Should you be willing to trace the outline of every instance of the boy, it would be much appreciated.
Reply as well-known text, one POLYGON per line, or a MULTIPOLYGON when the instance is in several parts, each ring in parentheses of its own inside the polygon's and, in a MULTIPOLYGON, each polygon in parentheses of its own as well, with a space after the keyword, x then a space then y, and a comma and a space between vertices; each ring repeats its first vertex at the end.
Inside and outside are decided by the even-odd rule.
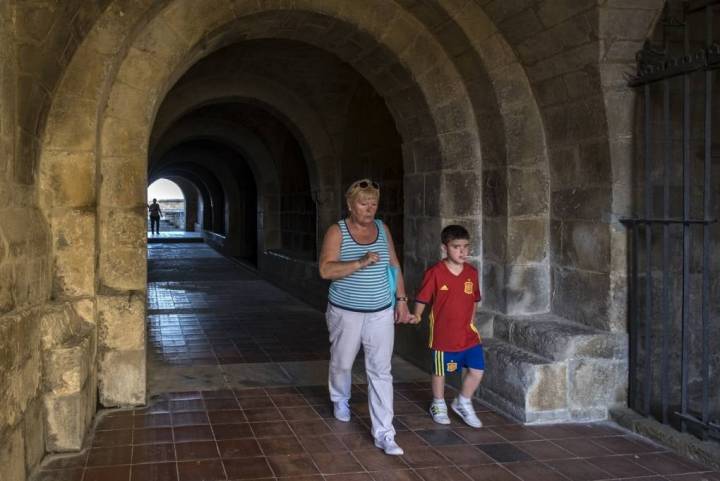
POLYGON ((478 270, 466 262, 469 251, 470 237, 464 226, 450 225, 443 229, 441 234, 442 248, 446 257, 426 271, 421 288, 416 297, 414 323, 419 323, 426 304, 433 303, 429 318, 430 337, 429 341, 434 363, 432 379, 433 400, 430 410, 433 420, 440 424, 450 424, 444 396, 445 375, 467 368, 462 384, 461 394, 452 401, 451 408, 469 425, 478 429, 482 425, 473 408, 471 399, 482 379, 484 367, 484 357, 480 336, 474 325, 476 303, 481 299, 478 284, 478 270))

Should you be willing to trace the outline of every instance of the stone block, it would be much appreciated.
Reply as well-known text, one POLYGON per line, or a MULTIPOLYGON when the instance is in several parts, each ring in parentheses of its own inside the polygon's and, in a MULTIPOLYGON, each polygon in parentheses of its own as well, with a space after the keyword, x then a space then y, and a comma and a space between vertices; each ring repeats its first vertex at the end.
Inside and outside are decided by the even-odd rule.
POLYGON ((23 433, 25 452, 25 460, 26 472, 32 472, 35 467, 39 464, 45 454, 45 435, 43 411, 43 404, 40 398, 36 398, 27 407, 23 421, 23 433))
POLYGON ((55 98, 47 123, 45 130, 44 148, 59 151, 91 152, 95 149, 97 117, 97 102, 69 96, 60 96, 55 98))
POLYGON ((505 19, 499 26, 500 29, 504 34, 508 42, 513 45, 516 45, 527 39, 532 37, 544 29, 533 8, 529 8, 505 19))
POLYGON ((637 40, 641 41, 647 38, 651 32, 651 28, 657 16, 657 12, 653 10, 648 10, 634 9, 630 15, 627 9, 604 8, 599 10, 599 18, 601 37, 608 39, 622 39, 637 40))
POLYGON ((493 218, 497 217, 502 218, 507 215, 507 203, 508 193, 506 184, 507 180, 505 171, 501 169, 492 169, 490 170, 483 170, 483 217, 486 218, 490 217, 493 218))
POLYGON ((129 293, 125 295, 109 296, 102 295, 97 297, 98 327, 98 343, 101 351, 109 350, 128 351, 145 349, 145 299, 142 293, 129 293))
POLYGON ((551 286, 549 268, 543 265, 528 266, 506 265, 506 292, 507 312, 513 314, 529 314, 547 312, 550 306, 550 292, 551 286))
POLYGON ((100 256, 99 269, 100 283, 102 287, 123 291, 142 291, 146 288, 147 268, 147 262, 144 249, 128 248, 116 248, 114 249, 102 249, 100 256))
POLYGON ((484 258, 500 264, 505 264, 507 255, 506 251, 507 247, 507 226, 506 219, 502 218, 489 218, 485 217, 483 220, 483 232, 482 245, 484 258))
POLYGON ((578 221, 563 221, 562 226, 562 246, 559 258, 560 263, 566 267, 605 273, 609 272, 611 251, 610 238, 610 229, 609 224, 578 221))
POLYGON ((87 379, 90 369, 94 364, 95 343, 93 339, 94 331, 87 327, 65 339, 56 347, 43 351, 44 375, 45 388, 55 395, 65 395, 80 392, 87 379))
POLYGON ((565 20, 570 18, 583 11, 595 8, 598 4, 593 0, 555 0, 544 2, 539 6, 538 11, 539 18, 545 26, 550 26, 555 25, 565 20))
MULTIPOLYGON (((506 303, 504 286, 505 268, 503 264, 487 260, 483 260, 482 271, 481 288, 482 298, 481 303, 484 308, 504 312, 506 308, 506 303)), ((487 325, 482 327, 487 330, 487 325)))
POLYGON ((551 30, 549 30, 539 32, 534 36, 523 43, 518 45, 517 49, 519 57, 525 65, 530 65, 546 63, 550 63, 553 56, 560 54, 564 49, 563 40, 551 30))
POLYGON ((583 188, 563 189, 552 192, 552 205, 551 210, 553 219, 572 220, 608 221, 610 208, 611 196, 611 191, 609 187, 597 188, 583 188))
POLYGON ((124 407, 140 405, 146 403, 146 354, 144 348, 139 350, 113 350, 104 352, 99 362, 98 387, 100 397, 99 402, 105 407, 124 407))
POLYGON ((421 173, 435 171, 439 170, 442 166, 442 159, 441 148, 436 139, 430 138, 425 139, 419 139, 412 142, 409 146, 411 150, 414 161, 416 172, 421 173))
POLYGON ((440 211, 444 217, 467 217, 481 214, 482 210, 482 193, 478 187, 481 183, 478 175, 474 172, 455 172, 441 175, 440 200, 440 211))
POLYGON ((572 409, 587 409, 591 407, 599 407, 606 410, 608 407, 626 402, 628 371, 627 360, 587 359, 580 359, 569 362, 568 369, 570 389, 569 394, 569 401, 572 409))
POLYGON ((52 261, 54 265, 53 286, 53 293, 58 298, 67 298, 93 295, 95 288, 95 267, 96 263, 95 254, 96 243, 95 234, 95 212, 77 209, 54 211, 51 217, 54 253, 52 261))
POLYGON ((547 261, 549 244, 548 233, 548 218, 525 218, 521 219, 511 218, 508 221, 507 250, 507 263, 516 265, 534 263, 541 263, 547 261))
POLYGON ((46 199, 44 203, 48 208, 63 207, 77 208, 95 205, 95 170, 96 158, 92 152, 83 152, 51 151, 45 150, 40 164, 41 170, 40 182, 41 196, 46 199))
POLYGON ((46 442, 45 449, 49 452, 61 452, 76 451, 82 448, 83 439, 91 420, 88 416, 88 395, 87 391, 90 387, 87 383, 81 391, 61 395, 45 394, 44 399, 46 418, 45 424, 46 436, 46 442))
POLYGON ((469 131, 455 131, 455 132, 443 134, 438 137, 440 142, 440 149, 442 156, 442 168, 450 170, 460 169, 465 170, 472 170, 481 164, 480 142, 476 135, 469 131))
POLYGON ((609 282, 609 276, 605 274, 556 267, 552 269, 553 283, 555 294, 552 300, 552 310, 560 316, 576 321, 588 326, 603 330, 609 330, 608 302, 609 282))
POLYGON ((26 478, 25 461, 25 448, 21 431, 17 425, 12 429, 5 430, 0 436, 0 479, 11 481, 24 481, 26 478))
POLYGON ((535 169, 524 169, 510 168, 508 178, 508 186, 522 186, 522 188, 509 190, 508 213, 509 216, 517 216, 538 215, 547 214, 549 207, 549 179, 546 171, 535 169))
POLYGON ((567 92, 567 88, 561 77, 555 77, 536 83, 534 87, 536 94, 537 101, 540 107, 545 106, 563 103, 568 101, 569 97, 567 92))

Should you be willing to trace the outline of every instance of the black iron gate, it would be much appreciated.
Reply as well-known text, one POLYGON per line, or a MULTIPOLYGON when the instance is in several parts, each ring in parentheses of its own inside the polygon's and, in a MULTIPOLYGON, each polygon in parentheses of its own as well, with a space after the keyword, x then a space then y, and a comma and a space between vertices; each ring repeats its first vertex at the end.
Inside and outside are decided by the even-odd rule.
POLYGON ((629 229, 630 407, 643 414, 701 437, 720 439, 720 307, 720 239, 717 220, 719 189, 716 173, 720 167, 720 84, 716 70, 720 68, 720 0, 670 1, 655 34, 638 54, 637 75, 629 82, 639 93, 636 130, 641 141, 633 174, 634 217, 622 220, 629 229))

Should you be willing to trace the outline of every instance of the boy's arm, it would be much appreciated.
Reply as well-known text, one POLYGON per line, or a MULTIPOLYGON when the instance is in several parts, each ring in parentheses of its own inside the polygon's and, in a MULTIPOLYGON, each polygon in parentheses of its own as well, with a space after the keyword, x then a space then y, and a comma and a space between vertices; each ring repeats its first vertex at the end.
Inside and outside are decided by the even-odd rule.
POLYGON ((423 312, 424 312, 425 308, 425 304, 420 302, 416 301, 414 305, 414 319, 412 322, 413 324, 417 324, 421 322, 423 312))

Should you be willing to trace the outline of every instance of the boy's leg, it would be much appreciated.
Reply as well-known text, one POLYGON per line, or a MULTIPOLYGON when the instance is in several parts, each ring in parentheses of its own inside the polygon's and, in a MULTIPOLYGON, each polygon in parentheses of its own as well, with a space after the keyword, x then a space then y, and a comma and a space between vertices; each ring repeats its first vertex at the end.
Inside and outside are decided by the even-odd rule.
POLYGON ((433 372, 431 383, 433 396, 434 400, 444 400, 444 395, 445 379, 444 375, 438 375, 433 372))
POLYGON ((471 399, 474 395, 483 377, 484 371, 482 370, 472 368, 468 368, 463 380, 461 392, 462 396, 467 399, 471 399))
POLYGON ((439 424, 450 424, 450 420, 447 414, 447 408, 444 397, 445 375, 444 352, 432 350, 433 364, 433 370, 431 383, 433 396, 433 400, 430 406, 429 411, 432 417, 433 421, 439 424))

